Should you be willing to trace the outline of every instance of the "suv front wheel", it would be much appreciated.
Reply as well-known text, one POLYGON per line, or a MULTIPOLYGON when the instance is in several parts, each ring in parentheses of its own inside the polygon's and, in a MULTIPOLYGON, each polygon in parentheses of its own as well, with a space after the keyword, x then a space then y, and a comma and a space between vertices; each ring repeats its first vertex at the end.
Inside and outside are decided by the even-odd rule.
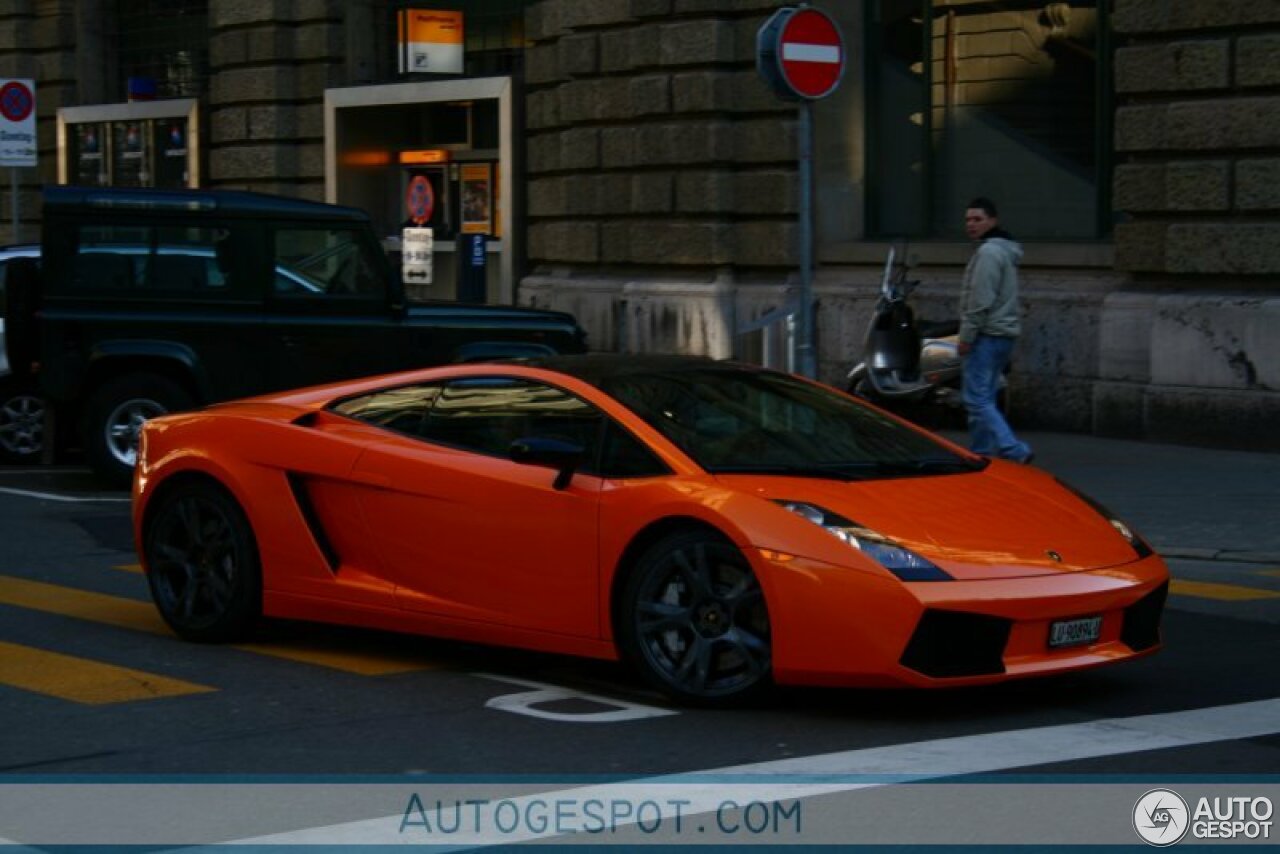
POLYGON ((86 452, 90 465, 100 477, 117 487, 127 488, 131 482, 142 425, 147 420, 172 412, 191 408, 194 402, 190 394, 181 386, 172 380, 156 374, 138 373, 120 376, 105 383, 90 396, 86 409, 86 452))

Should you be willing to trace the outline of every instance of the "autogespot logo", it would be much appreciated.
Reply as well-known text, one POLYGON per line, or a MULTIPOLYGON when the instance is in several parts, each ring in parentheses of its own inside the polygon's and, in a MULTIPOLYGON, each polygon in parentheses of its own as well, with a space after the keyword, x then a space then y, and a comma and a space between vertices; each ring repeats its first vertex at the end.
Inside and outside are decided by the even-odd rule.
POLYGON ((1180 841, 1186 835, 1189 825, 1189 814, 1186 802, 1175 792, 1165 789, 1154 789, 1144 794, 1135 804, 1133 814, 1133 826, 1138 835, 1148 844, 1161 847, 1172 845, 1180 841))

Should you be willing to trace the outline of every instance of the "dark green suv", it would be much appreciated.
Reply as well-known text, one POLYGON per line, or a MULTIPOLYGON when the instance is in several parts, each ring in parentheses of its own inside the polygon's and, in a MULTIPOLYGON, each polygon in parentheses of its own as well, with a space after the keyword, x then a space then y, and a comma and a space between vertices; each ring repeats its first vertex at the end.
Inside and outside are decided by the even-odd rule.
POLYGON ((25 264, 18 276, 10 275, 6 310, 10 361, 38 366, 39 386, 63 424, 78 424, 90 463, 99 473, 120 484, 130 478, 141 422, 164 412, 280 389, 446 362, 585 351, 585 334, 570 314, 509 307, 439 303, 410 305, 364 214, 357 209, 244 192, 101 189, 50 187, 45 189, 41 266, 25 264))

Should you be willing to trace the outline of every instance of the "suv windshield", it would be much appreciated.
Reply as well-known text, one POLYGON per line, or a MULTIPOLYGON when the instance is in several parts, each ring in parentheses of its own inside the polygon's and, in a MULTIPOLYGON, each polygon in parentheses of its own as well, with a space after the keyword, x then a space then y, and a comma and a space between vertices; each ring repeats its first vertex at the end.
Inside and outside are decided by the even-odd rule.
POLYGON ((603 389, 637 413, 710 473, 771 473, 841 479, 854 479, 968 472, 981 469, 986 462, 959 455, 922 434, 844 396, 782 374, 728 368, 684 369, 677 373, 625 374, 604 380, 603 389))

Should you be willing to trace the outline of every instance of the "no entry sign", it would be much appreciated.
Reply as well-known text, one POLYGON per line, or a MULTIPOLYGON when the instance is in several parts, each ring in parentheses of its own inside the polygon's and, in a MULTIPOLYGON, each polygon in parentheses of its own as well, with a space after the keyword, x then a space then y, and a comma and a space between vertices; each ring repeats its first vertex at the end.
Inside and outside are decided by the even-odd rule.
POLYGON ((820 99, 832 93, 839 84, 844 72, 846 58, 841 33, 834 21, 822 11, 809 7, 786 7, 777 11, 760 29, 757 36, 757 68, 761 75, 781 96, 809 99, 820 99))

